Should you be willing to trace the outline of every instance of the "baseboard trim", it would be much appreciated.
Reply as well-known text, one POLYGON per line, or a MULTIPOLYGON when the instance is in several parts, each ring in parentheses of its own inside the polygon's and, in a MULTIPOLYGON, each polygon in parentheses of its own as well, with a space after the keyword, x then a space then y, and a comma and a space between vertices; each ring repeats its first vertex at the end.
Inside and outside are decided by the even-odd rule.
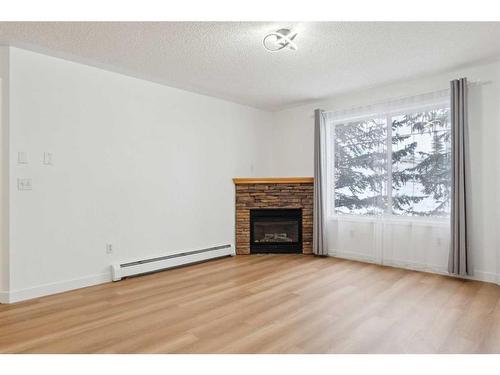
POLYGON ((6 292, 2 292, 7 294, 6 298, 0 294, 0 298, 7 301, 1 303, 13 303, 50 295, 100 284, 111 282, 111 273, 102 273, 104 274, 93 275, 85 277, 63 281, 62 282, 50 283, 34 287, 6 292))
POLYGON ((328 252, 328 256, 344 259, 360 261, 367 263, 381 264, 376 260, 376 258, 375 257, 361 253, 357 252, 341 252, 334 250, 329 250, 328 252))
POLYGON ((446 268, 435 266, 430 266, 417 263, 411 263, 395 261, 383 263, 379 262, 375 257, 356 252, 340 252, 336 250, 328 250, 328 256, 337 258, 357 261, 385 266, 405 269, 442 275, 461 279, 481 281, 500 285, 500 275, 492 272, 482 271, 478 270, 474 271, 474 275, 470 276, 461 276, 449 274, 446 268))
POLYGON ((492 272, 482 271, 474 271, 474 275, 472 276, 467 277, 463 277, 464 279, 468 279, 493 283, 500 285, 500 275, 492 272))
POLYGON ((0 304, 5 304, 9 303, 9 293, 5 291, 0 291, 0 304))

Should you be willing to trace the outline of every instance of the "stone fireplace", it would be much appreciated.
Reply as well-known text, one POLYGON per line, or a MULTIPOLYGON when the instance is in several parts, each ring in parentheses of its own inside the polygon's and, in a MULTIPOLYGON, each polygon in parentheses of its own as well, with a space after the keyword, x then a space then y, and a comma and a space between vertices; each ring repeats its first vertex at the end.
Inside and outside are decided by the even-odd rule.
POLYGON ((303 253, 308 254, 312 253, 312 225, 313 203, 313 178, 238 178, 234 179, 236 195, 236 254, 268 253, 303 253))

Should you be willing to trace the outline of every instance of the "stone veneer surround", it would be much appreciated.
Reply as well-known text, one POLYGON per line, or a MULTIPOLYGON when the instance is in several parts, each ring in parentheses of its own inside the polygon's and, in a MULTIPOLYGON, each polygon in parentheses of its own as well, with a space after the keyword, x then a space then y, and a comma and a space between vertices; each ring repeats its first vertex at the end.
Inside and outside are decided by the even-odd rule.
POLYGON ((250 254, 250 209, 263 208, 302 208, 302 224, 303 254, 312 254, 313 210, 313 178, 271 178, 269 179, 234 179, 236 194, 236 254, 250 254))

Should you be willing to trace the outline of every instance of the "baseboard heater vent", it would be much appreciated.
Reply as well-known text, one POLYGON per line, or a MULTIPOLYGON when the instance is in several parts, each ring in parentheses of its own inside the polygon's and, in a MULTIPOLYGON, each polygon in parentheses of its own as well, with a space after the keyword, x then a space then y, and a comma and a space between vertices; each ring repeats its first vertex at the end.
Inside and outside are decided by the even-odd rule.
POLYGON ((185 252, 159 257, 135 261, 133 262, 111 265, 112 277, 112 281, 118 281, 125 277, 139 275, 167 269, 184 265, 227 256, 234 256, 235 253, 231 245, 223 245, 203 249, 185 252))

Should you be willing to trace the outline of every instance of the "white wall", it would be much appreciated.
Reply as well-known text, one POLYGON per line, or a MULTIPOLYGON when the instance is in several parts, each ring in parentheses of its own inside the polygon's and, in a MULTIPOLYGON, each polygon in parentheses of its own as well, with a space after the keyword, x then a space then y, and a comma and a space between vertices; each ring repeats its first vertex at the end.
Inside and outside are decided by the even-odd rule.
POLYGON ((488 64, 466 68, 451 72, 368 89, 339 96, 327 100, 293 108, 274 113, 274 147, 272 152, 273 174, 285 176, 313 176, 313 109, 318 108, 326 110, 337 110, 376 103, 395 98, 430 92, 449 87, 449 80, 465 76, 471 81, 481 81, 481 85, 472 85, 469 93, 470 107, 469 119, 470 127, 472 172, 472 231, 471 229, 474 267, 477 277, 494 282, 500 272, 500 244, 498 234, 500 223, 499 217, 500 201, 498 194, 500 186, 500 158, 498 154, 500 143, 500 61, 488 64))
POLYGON ((269 174, 269 148, 265 142, 273 119, 270 113, 205 96, 199 95, 75 63, 15 48, 10 48, 10 190, 10 281, 11 301, 109 280, 109 266, 112 262, 138 259, 211 246, 234 243, 234 187, 231 179, 236 176, 256 176, 269 174), (17 191, 17 178, 33 178, 33 191, 17 191), (53 153, 54 166, 42 165, 44 151, 53 153), (27 152, 29 164, 17 165, 17 153, 21 151, 27 152), (105 243, 113 243, 115 251, 110 255, 106 254, 105 243))
POLYGON ((0 303, 7 300, 9 285, 9 278, 8 225, 8 152, 9 148, 8 139, 8 102, 9 98, 8 94, 9 74, 9 49, 6 47, 0 47, 0 303))

